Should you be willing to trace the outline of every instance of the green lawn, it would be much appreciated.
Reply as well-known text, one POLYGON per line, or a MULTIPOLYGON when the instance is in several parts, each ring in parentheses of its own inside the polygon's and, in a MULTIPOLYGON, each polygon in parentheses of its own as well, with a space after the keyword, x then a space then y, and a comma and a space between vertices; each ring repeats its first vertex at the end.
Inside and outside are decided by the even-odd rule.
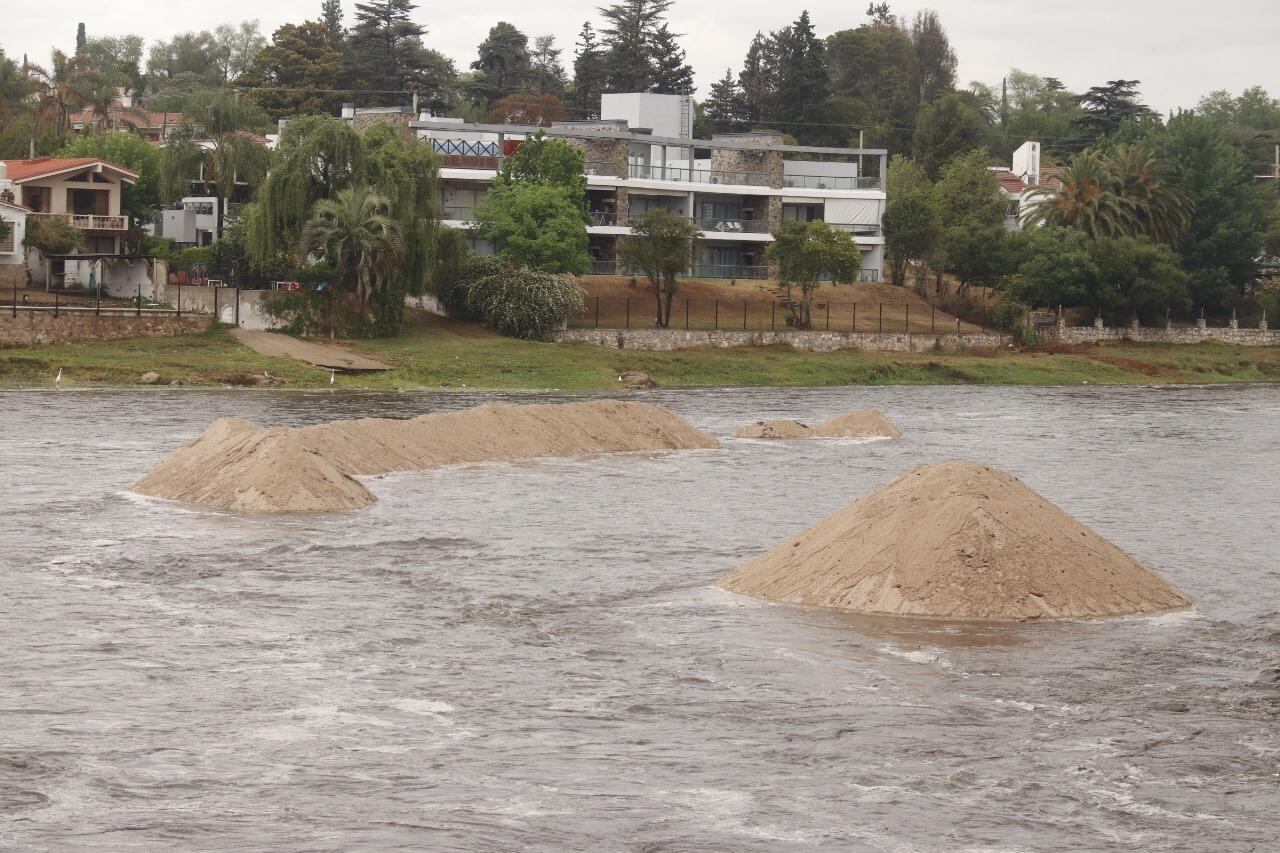
MULTIPOLYGON (((337 376, 336 387, 382 389, 457 387, 504 389, 601 389, 618 387, 617 374, 628 369, 648 372, 664 386, 902 384, 1063 384, 1194 383, 1280 380, 1280 349, 1241 348, 1215 344, 1188 346, 1107 345, 1064 352, 928 353, 872 353, 855 350, 826 354, 803 353, 784 346, 727 350, 705 349, 663 353, 608 349, 586 344, 533 343, 500 337, 472 324, 427 318, 416 321, 398 338, 354 343, 353 348, 396 367, 389 373, 337 376)), ((329 387, 329 373, 291 360, 263 357, 240 345, 221 328, 206 334, 21 349, 0 350, 0 387, 51 387, 57 371, 63 369, 63 387, 134 386, 145 371, 160 373, 162 384, 257 386, 262 381, 285 388, 329 387)))

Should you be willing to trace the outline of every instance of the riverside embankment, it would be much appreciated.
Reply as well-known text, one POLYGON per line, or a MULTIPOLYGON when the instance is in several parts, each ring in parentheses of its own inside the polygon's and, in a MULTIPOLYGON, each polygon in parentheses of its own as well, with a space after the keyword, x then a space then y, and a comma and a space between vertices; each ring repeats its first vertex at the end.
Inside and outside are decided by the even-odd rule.
POLYGON ((144 373, 158 373, 160 384, 392 390, 430 388, 556 389, 618 389, 618 375, 631 369, 648 373, 664 386, 790 386, 928 384, 1046 385, 1250 382, 1280 381, 1280 347, 1247 347, 1213 343, 1193 345, 1145 345, 1124 343, 1071 347, 1053 351, 972 350, 965 352, 872 352, 850 349, 821 353, 799 351, 788 345, 653 352, 607 348, 591 344, 561 344, 522 341, 498 336, 477 325, 418 315, 399 337, 351 342, 351 349, 394 368, 378 375, 336 375, 289 359, 265 357, 236 342, 225 328, 183 336, 0 350, 0 387, 52 388, 58 371, 63 370, 63 386, 136 386, 144 373))

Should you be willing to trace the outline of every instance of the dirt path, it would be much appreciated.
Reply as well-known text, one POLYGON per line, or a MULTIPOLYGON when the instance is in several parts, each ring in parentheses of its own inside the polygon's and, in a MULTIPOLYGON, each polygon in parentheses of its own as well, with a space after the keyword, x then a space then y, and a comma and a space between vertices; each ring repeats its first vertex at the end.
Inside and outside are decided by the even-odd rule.
POLYGON ((391 370, 390 366, 372 359, 362 356, 342 347, 308 342, 280 333, 235 329, 230 332, 241 343, 263 356, 292 358, 322 368, 348 372, 380 371, 391 370))

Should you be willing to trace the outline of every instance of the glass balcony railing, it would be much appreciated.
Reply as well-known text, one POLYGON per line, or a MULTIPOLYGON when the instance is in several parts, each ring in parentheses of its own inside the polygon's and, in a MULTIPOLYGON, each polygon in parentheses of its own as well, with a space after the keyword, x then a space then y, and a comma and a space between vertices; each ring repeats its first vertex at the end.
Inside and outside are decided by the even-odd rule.
POLYGON ((714 184, 752 186, 771 186, 771 180, 768 174, 763 173, 692 169, 680 167, 640 164, 631 164, 629 168, 630 177, 639 179, 714 184))
POLYGON ((881 185, 880 176, 832 176, 810 175, 785 175, 783 179, 783 187, 789 188, 828 189, 843 190, 866 189, 879 189, 881 185))
POLYGON ((767 266, 723 265, 725 264, 698 264, 693 267, 692 273, 694 277, 718 279, 733 279, 766 280, 769 276, 769 270, 767 266))
POLYGON ((729 218, 703 218, 693 220, 700 231, 709 234, 739 234, 743 233, 762 234, 770 232, 769 222, 765 220, 739 219, 729 218))
POLYGON ((442 209, 441 219, 449 221, 457 221, 470 222, 475 220, 475 207, 461 207, 444 205, 442 209))

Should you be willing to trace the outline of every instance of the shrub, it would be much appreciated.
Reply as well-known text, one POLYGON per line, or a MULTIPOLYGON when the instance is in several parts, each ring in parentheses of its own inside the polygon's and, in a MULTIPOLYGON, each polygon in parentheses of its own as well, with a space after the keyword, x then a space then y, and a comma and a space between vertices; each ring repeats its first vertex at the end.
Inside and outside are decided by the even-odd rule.
POLYGON ((544 339, 554 330, 560 327, 572 316, 585 309, 584 294, 573 280, 557 274, 511 266, 500 258, 474 258, 466 267, 467 306, 470 310, 497 331, 510 336, 532 340, 544 339))
POLYGON ((57 255, 83 251, 86 245, 85 233, 60 217, 31 217, 28 221, 23 243, 25 247, 37 249, 43 255, 57 255))
POLYGON ((1001 330, 1014 332, 1018 326, 1025 324, 1027 308, 1017 302, 1001 301, 990 310, 991 323, 1001 330))

